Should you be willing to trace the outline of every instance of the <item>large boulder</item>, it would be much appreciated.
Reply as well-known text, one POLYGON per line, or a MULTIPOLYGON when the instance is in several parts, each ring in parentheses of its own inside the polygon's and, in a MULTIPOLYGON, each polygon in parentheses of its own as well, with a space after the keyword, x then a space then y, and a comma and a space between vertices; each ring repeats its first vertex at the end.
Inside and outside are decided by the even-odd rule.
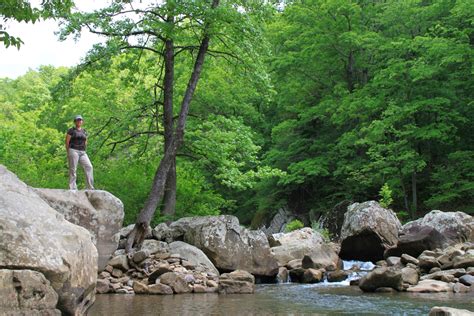
POLYGON ((340 265, 339 257, 332 246, 324 241, 321 235, 310 228, 306 227, 301 229, 293 231, 289 233, 272 234, 272 242, 279 246, 272 247, 271 251, 277 260, 280 266, 285 266, 291 261, 297 259, 302 259, 306 256, 310 257, 314 265, 310 268, 322 268, 331 267, 334 269, 340 265))
POLYGON ((61 315, 61 313, 56 307, 58 300, 58 295, 43 274, 39 272, 30 270, 18 270, 0 269, 0 315, 61 315))
POLYGON ((250 294, 254 293, 255 289, 255 280, 254 276, 246 271, 241 270, 237 270, 230 273, 226 273, 222 274, 220 279, 219 284, 218 290, 220 294, 250 294))
POLYGON ((195 266, 200 266, 204 267, 206 271, 211 272, 217 275, 219 275, 218 271, 214 265, 209 259, 200 249, 196 247, 181 241, 176 241, 169 244, 170 253, 174 254, 178 254, 184 259, 191 263, 195 266))
POLYGON ((459 242, 470 241, 474 241, 474 217, 462 212, 445 212, 438 210, 433 210, 421 218, 411 222, 406 223, 403 227, 402 233, 409 233, 410 231, 418 229, 425 226, 431 227, 437 230, 449 240, 449 244, 455 244, 459 242))
POLYGON ((441 306, 441 307, 438 306, 434 306, 430 311, 429 316, 474 316, 474 312, 464 309, 458 309, 450 307, 441 306))
POLYGON ((368 201, 363 203, 355 203, 349 206, 347 211, 344 217, 344 221, 341 232, 341 250, 339 255, 342 259, 349 260, 358 260, 375 262, 382 259, 385 250, 397 244, 398 240, 398 232, 401 228, 401 224, 393 210, 382 208, 377 201, 368 201))
POLYGON ((399 236, 399 240, 395 246, 390 248, 385 251, 385 257, 394 256, 400 256, 403 254, 407 254, 414 257, 418 257, 424 250, 433 250, 439 248, 444 248, 449 243, 447 238, 436 229, 429 226, 416 226, 408 230, 402 229, 399 236))
POLYGON ((359 286, 363 291, 368 292, 373 292, 379 288, 391 288, 400 291, 403 289, 403 280, 402 271, 396 268, 392 267, 379 267, 370 272, 366 275, 361 278, 359 282, 359 286))
POLYGON ((94 236, 93 240, 99 253, 98 268, 102 271, 110 257, 117 248, 119 240, 117 233, 121 230, 124 214, 124 208, 122 202, 109 192, 100 190, 82 190, 78 191, 57 189, 35 189, 39 196, 58 212, 64 215, 65 218, 72 223, 85 228, 94 236))
POLYGON ((86 229, 71 223, 42 199, 38 195, 35 190, 29 187, 4 167, 0 165, 0 267, 12 267, 16 269, 37 271, 45 277, 58 295, 58 303, 56 307, 65 315, 75 315, 84 314, 89 306, 94 302, 97 277, 97 265, 98 255, 97 250, 92 241, 92 236, 86 229))
POLYGON ((412 256, 417 257, 425 250, 433 250, 438 248, 442 249, 459 242, 470 241, 474 241, 474 217, 462 212, 444 212, 437 210, 433 210, 421 218, 414 221, 409 222, 404 225, 399 233, 399 240, 395 246, 386 251, 385 256, 399 256, 404 253, 412 256))
POLYGON ((278 263, 271 253, 267 238, 262 231, 254 231, 241 227, 238 220, 235 216, 227 215, 219 216, 189 217, 180 219, 169 226, 173 231, 173 235, 187 243, 195 246, 202 250, 218 269, 229 271, 240 269, 245 270, 255 275, 264 276, 275 276, 278 272, 278 263))

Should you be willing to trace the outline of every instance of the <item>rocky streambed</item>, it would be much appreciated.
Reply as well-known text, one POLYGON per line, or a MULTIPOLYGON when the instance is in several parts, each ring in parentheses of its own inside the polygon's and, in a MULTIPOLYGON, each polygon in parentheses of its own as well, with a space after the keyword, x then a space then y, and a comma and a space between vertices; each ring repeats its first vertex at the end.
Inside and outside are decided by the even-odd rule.
POLYGON ((333 226, 339 230, 333 234, 341 238, 331 243, 310 227, 287 233, 276 233, 268 229, 252 230, 242 227, 236 217, 228 215, 187 218, 150 228, 142 246, 127 253, 124 249, 126 238, 134 226, 122 227, 123 205, 117 198, 105 191, 78 191, 39 189, 29 187, 0 165, 0 224, 2 235, 0 239, 0 314, 82 315, 88 311, 93 314, 117 308, 116 316, 131 308, 134 314, 156 313, 158 302, 160 312, 173 311, 218 314, 228 311, 239 313, 332 313, 415 314, 426 313, 436 304, 473 310, 474 276, 474 218, 466 213, 433 211, 418 220, 402 225, 391 210, 383 208, 375 201, 347 204, 342 223, 333 226), (140 305, 147 301, 155 309, 145 310, 140 305))

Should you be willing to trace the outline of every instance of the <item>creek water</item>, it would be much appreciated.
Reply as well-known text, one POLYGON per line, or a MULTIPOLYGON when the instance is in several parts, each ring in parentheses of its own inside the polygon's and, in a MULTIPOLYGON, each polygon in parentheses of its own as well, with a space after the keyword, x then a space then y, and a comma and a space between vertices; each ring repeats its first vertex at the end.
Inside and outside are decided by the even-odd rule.
POLYGON ((346 281, 331 283, 325 281, 320 283, 307 285, 295 283, 273 284, 258 284, 254 294, 240 295, 192 294, 168 295, 170 296, 148 295, 103 294, 96 296, 96 301, 88 312, 89 316, 108 315, 120 316, 133 315, 224 315, 228 316, 239 315, 366 315, 427 315, 433 306, 448 306, 463 309, 474 310, 474 292, 461 294, 445 293, 364 293, 356 286, 349 286, 349 280, 358 278, 374 267, 371 263, 355 262, 344 262, 344 270, 357 266, 358 273, 354 272, 346 281))

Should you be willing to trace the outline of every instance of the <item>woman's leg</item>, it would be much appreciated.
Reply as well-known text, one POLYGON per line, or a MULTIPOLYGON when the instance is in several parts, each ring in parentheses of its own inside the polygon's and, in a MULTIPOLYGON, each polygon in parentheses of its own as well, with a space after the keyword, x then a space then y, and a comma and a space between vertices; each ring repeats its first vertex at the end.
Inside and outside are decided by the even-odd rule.
POLYGON ((89 159, 87 154, 85 152, 80 154, 79 162, 82 166, 84 170, 86 178, 86 188, 92 190, 94 189, 93 171, 93 167, 89 159))
POLYGON ((69 174, 69 189, 72 190, 77 190, 76 180, 77 176, 76 173, 79 157, 78 153, 74 150, 70 148, 69 150, 68 148, 68 154, 69 174))

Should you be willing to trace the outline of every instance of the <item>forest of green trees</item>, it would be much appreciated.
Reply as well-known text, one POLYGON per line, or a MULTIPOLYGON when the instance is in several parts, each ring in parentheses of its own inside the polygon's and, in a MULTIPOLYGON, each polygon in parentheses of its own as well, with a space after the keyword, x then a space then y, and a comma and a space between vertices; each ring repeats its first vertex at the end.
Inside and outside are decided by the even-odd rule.
POLYGON ((213 14, 209 12, 209 1, 197 1, 170 1, 175 7, 166 7, 166 16, 154 11, 161 20, 156 22, 149 13, 140 12, 143 25, 136 26, 137 20, 113 20, 131 1, 115 2, 103 11, 87 14, 70 14, 62 27, 62 37, 72 36, 82 28, 102 34, 107 42, 93 48, 80 65, 73 68, 57 68, 46 65, 13 79, 0 78, 0 162, 33 187, 67 188, 68 178, 64 136, 75 114, 81 114, 90 137, 87 151, 93 163, 97 189, 110 191, 125 203, 125 224, 133 223, 148 197, 157 168, 164 154, 166 133, 166 99, 175 100, 171 119, 176 123, 198 51, 200 37, 210 34, 209 48, 190 107, 183 142, 176 154, 176 206, 164 212, 156 211, 153 223, 189 215, 236 214, 244 225, 259 227, 281 207, 286 207, 307 222, 344 201, 381 200, 381 188, 394 199, 390 206, 404 220, 416 218, 433 209, 474 213, 474 66, 474 4, 472 0, 297 0, 274 4, 261 1, 222 1, 213 14), (165 92, 164 69, 173 69, 172 94, 165 92), (130 32, 145 27, 160 31, 133 39, 130 32), (173 68, 166 67, 166 52, 172 52, 173 68), (213 23, 204 22, 209 14, 213 23), (174 51, 169 51, 171 39, 174 51))

